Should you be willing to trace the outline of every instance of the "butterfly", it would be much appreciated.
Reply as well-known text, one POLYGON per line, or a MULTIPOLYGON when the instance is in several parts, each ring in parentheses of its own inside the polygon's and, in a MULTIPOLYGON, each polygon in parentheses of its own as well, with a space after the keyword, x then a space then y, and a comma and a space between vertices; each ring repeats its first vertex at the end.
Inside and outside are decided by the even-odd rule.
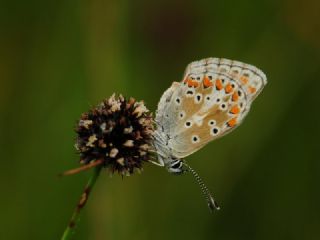
POLYGON ((237 61, 230 60, 222 58, 207 58, 199 61, 191 62, 186 68, 183 78, 181 82, 173 82, 171 87, 164 92, 158 104, 155 120, 156 124, 156 130, 154 134, 154 145, 157 155, 157 161, 151 161, 152 163, 166 167, 170 173, 179 174, 186 172, 191 172, 199 184, 211 210, 220 208, 205 185, 198 174, 187 164, 184 158, 195 152, 213 140, 220 138, 233 130, 240 125, 249 112, 252 103, 262 90, 267 82, 266 75, 259 69, 254 66, 237 61))

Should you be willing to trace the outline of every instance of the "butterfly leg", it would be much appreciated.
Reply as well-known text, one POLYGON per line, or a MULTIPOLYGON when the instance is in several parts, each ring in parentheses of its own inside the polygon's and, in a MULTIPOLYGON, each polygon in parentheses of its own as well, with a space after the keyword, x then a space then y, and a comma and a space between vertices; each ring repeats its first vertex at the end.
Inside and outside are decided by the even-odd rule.
POLYGON ((150 160, 147 161, 157 166, 164 167, 164 163, 162 163, 164 162, 160 163, 150 160))
POLYGON ((147 161, 157 166, 164 167, 165 165, 163 159, 159 157, 158 160, 158 162, 151 160, 149 160, 147 161))

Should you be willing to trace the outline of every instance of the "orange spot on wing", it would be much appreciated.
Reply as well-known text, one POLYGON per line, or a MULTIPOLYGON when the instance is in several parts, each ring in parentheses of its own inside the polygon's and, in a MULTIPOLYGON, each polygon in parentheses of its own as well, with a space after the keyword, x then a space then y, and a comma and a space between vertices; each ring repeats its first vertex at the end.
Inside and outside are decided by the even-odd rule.
POLYGON ((244 76, 241 76, 240 79, 241 83, 245 85, 247 84, 249 80, 248 77, 244 76))
POLYGON ((237 121, 237 119, 235 118, 233 118, 227 122, 227 125, 230 127, 234 127, 236 125, 237 121))
POLYGON ((232 101, 236 101, 234 102, 238 101, 239 97, 238 93, 236 92, 234 92, 232 96, 232 101))
POLYGON ((208 88, 209 87, 213 86, 213 84, 207 76, 205 76, 203 80, 203 83, 204 87, 208 88))
POLYGON ((232 114, 238 114, 240 112, 240 108, 236 105, 232 107, 230 111, 232 114))
POLYGON ((249 88, 248 89, 251 94, 255 93, 256 92, 256 88, 249 86, 249 88))
POLYGON ((186 77, 183 82, 183 83, 187 83, 189 79, 190 78, 186 77))
POLYGON ((228 83, 225 88, 225 92, 228 93, 230 93, 233 89, 230 83, 228 83))
POLYGON ((198 87, 199 85, 200 84, 196 81, 189 79, 188 82, 187 81, 189 87, 198 87))
POLYGON ((222 81, 219 79, 218 78, 215 82, 215 83, 217 90, 221 90, 223 88, 222 81))

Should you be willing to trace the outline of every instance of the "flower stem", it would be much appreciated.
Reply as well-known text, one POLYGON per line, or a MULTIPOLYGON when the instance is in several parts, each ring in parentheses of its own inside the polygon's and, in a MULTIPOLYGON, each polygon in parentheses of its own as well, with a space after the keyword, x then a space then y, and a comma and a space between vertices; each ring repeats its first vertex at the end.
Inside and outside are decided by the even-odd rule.
POLYGON ((64 232, 62 237, 61 240, 67 240, 72 239, 72 235, 74 234, 76 226, 80 218, 80 214, 86 203, 93 188, 100 173, 102 166, 100 165, 96 167, 95 166, 93 173, 93 174, 90 178, 82 194, 79 202, 73 213, 68 225, 64 232))

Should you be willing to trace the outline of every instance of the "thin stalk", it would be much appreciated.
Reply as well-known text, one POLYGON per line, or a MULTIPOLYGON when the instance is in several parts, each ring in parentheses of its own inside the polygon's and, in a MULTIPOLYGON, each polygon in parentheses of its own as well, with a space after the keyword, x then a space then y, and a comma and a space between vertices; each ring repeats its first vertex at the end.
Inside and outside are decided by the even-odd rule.
POLYGON ((78 222, 79 222, 81 210, 85 207, 86 203, 93 188, 100 173, 102 166, 100 165, 96 167, 95 166, 93 173, 93 174, 90 178, 85 188, 78 204, 74 211, 67 227, 64 232, 62 237, 61 240, 67 240, 72 239, 72 237, 74 233, 78 222))

